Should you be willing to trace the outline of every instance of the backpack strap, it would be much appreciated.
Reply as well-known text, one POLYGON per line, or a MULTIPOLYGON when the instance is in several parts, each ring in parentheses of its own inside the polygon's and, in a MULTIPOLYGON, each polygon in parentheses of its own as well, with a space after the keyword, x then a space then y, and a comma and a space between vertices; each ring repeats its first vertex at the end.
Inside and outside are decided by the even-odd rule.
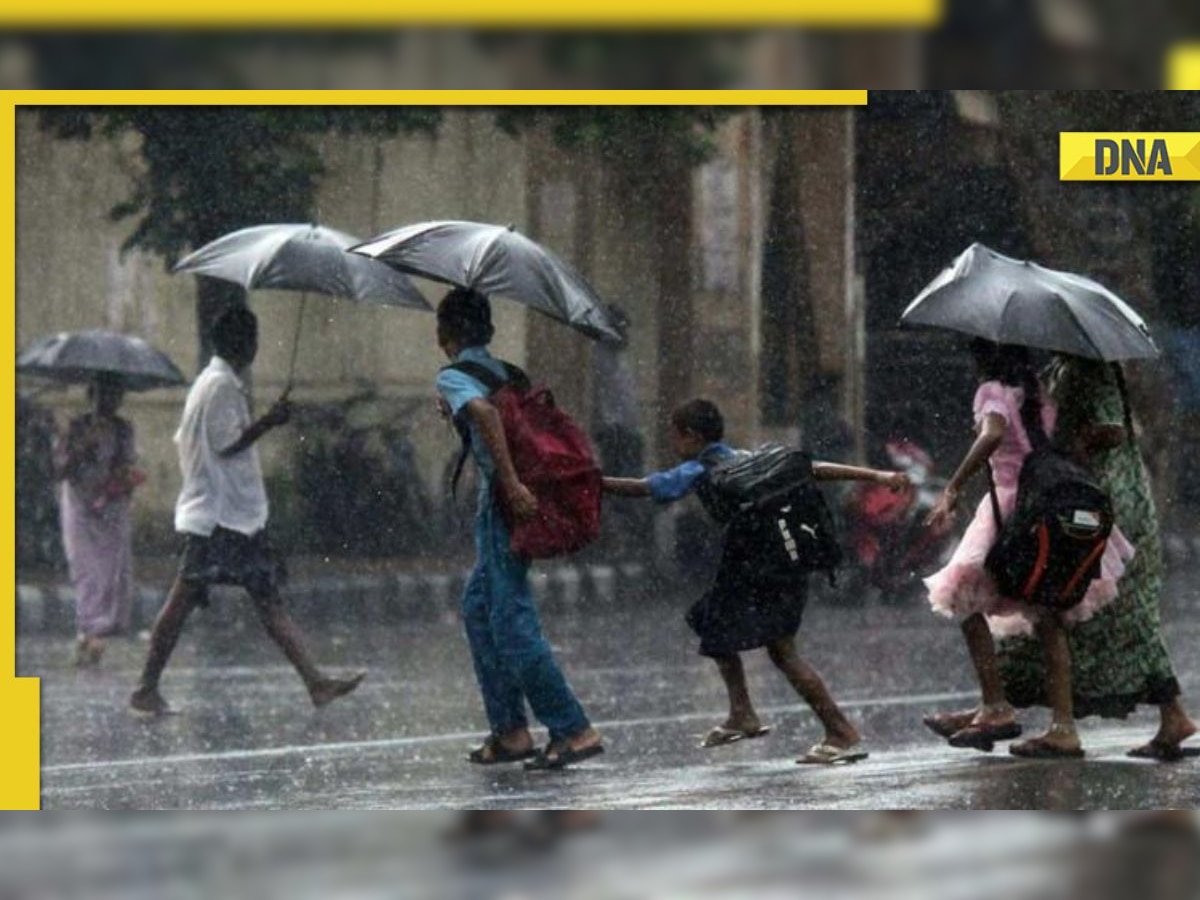
POLYGON ((985 461, 984 465, 986 472, 994 517, 998 533, 1003 525, 1003 521, 996 487, 990 461, 985 461))
POLYGON ((504 377, 499 376, 489 367, 477 362, 469 361, 460 361, 444 367, 443 370, 456 370, 474 378, 485 386, 489 393, 494 393, 506 385, 510 385, 522 393, 527 392, 531 386, 530 380, 524 371, 518 367, 505 361, 500 361, 506 373, 504 377))
MULTIPOLYGON (((525 372, 511 363, 501 361, 505 371, 505 377, 499 376, 489 367, 477 362, 469 361, 460 361, 444 367, 442 371, 449 370, 459 371, 479 381, 487 389, 489 396, 508 384, 523 393, 530 389, 530 382, 525 372)), ((456 489, 470 452, 470 434, 466 422, 454 417, 454 425, 461 439, 461 447, 450 486, 452 498, 456 495, 456 489)))

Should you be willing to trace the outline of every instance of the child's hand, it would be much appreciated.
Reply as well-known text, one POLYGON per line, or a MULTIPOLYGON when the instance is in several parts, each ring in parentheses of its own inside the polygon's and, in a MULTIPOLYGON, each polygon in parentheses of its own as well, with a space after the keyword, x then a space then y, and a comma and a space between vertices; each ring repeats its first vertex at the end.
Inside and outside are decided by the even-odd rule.
POLYGON ((895 493, 911 488, 911 481, 907 473, 896 471, 882 473, 883 476, 879 482, 889 487, 895 493))
POLYGON ((449 404, 440 395, 436 399, 435 404, 437 412, 441 419, 448 422, 451 420, 451 412, 449 404))
POLYGON ((935 506, 926 519, 924 523, 927 527, 938 529, 945 527, 955 516, 958 497, 957 491, 947 487, 940 496, 935 506))
POLYGON ((292 413, 292 403, 287 399, 286 394, 280 397, 262 417, 262 422, 269 427, 278 427, 287 424, 290 420, 292 413))
POLYGON ((522 521, 532 518, 536 514, 538 507, 537 499, 531 491, 523 484, 518 481, 506 490, 506 499, 510 510, 517 520, 522 521))

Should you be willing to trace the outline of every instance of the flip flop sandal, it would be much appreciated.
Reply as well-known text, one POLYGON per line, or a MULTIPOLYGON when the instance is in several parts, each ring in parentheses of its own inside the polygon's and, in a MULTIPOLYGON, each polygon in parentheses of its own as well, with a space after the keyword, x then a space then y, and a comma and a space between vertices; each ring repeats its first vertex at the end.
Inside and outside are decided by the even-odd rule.
POLYGON ((746 730, 729 728, 724 726, 716 726, 705 736, 700 746, 706 749, 724 746, 746 740, 763 737, 771 732, 770 726, 761 726, 755 730, 746 730))
POLYGON ((521 751, 512 751, 506 748, 495 738, 490 738, 481 745, 471 750, 467 758, 469 762, 478 765, 492 765, 514 763, 524 761, 536 756, 540 752, 532 747, 521 751))
POLYGON ((805 756, 797 760, 798 765, 840 765, 858 762, 867 758, 870 754, 861 748, 861 744, 848 748, 840 748, 827 743, 820 743, 815 745, 807 752, 805 756))
POLYGON ((524 769, 528 771, 551 771, 563 769, 569 765, 587 760, 605 752, 602 744, 597 744, 577 750, 567 747, 552 754, 544 750, 537 752, 532 759, 524 764, 524 769))
POLYGON ((958 748, 969 748, 976 749, 989 753, 993 751, 996 742, 1004 740, 1011 740, 1021 736, 1023 730, 1021 725, 1014 722, 1001 725, 969 725, 954 733, 948 740, 949 745, 958 748))
POLYGON ((1081 759, 1085 757, 1085 752, 1082 748, 1067 750, 1056 746, 1040 738, 1033 738, 1023 742, 1010 745, 1009 750, 1010 754, 1019 758, 1032 759, 1081 759))
POLYGON ((1186 758, 1200 756, 1200 747, 1184 747, 1152 740, 1146 744, 1132 749, 1127 752, 1126 756, 1137 759, 1148 759, 1163 762, 1178 762, 1186 758))
POLYGON ((974 716, 974 711, 959 713, 953 712, 928 715, 922 719, 923 724, 941 738, 948 739, 963 728, 969 725, 974 716))

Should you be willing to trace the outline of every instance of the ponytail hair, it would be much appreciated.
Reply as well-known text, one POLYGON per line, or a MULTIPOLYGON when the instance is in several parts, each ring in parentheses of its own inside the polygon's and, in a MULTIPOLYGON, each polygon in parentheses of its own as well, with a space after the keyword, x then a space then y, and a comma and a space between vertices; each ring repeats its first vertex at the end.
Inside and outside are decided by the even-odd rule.
POLYGON ((1023 388, 1024 397, 1020 412, 1022 423, 1033 449, 1041 449, 1050 443, 1042 422, 1041 386, 1028 348, 1022 346, 996 343, 975 337, 969 345, 981 377, 987 380, 996 380, 1008 386, 1023 388))

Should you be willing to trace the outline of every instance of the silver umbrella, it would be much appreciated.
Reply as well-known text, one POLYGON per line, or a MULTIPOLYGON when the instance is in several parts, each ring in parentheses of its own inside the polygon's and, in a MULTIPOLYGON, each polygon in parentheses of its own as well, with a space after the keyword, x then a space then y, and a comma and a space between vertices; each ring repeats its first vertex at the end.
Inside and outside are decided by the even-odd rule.
POLYGON ((901 315, 901 324, 943 328, 1005 344, 1014 344, 1107 361, 1158 357, 1159 352, 1144 321, 1125 301, 1096 281, 1080 275, 1045 268, 1034 263, 1009 258, 976 242, 925 288, 901 315))
POLYGON ((138 391, 186 384, 185 378, 169 357, 139 337, 103 330, 89 330, 77 332, 64 332, 39 338, 18 356, 17 371, 68 383, 86 383, 101 377, 116 380, 127 390, 138 391))
POLYGON ((288 377, 289 386, 294 371, 307 292, 312 292, 379 305, 419 309, 430 313, 432 309, 409 277, 386 265, 345 251, 360 240, 339 230, 313 224, 271 224, 245 228, 225 235, 199 248, 178 263, 173 271, 208 276, 236 283, 247 289, 277 289, 303 292, 288 377))
POLYGON ((455 286, 472 289, 489 297, 501 297, 516 301, 567 324, 593 338, 619 343, 624 340, 597 293, 574 268, 544 247, 516 231, 514 227, 463 221, 431 221, 398 228, 352 248, 350 252, 377 259, 402 271, 455 286))

